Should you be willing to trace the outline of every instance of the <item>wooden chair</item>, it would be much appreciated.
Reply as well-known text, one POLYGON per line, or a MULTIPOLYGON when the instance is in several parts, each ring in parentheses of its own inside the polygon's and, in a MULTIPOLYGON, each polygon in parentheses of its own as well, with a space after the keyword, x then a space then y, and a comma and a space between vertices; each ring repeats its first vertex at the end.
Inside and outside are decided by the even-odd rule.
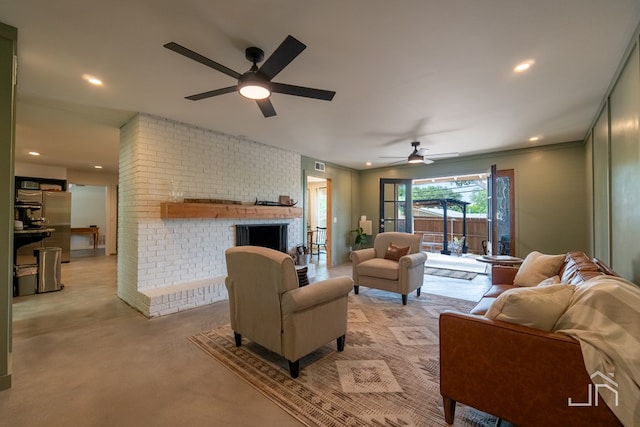
POLYGON ((326 253, 327 248, 326 244, 327 244, 326 236, 327 236, 327 227, 316 227, 316 231, 315 231, 311 245, 311 255, 313 255, 313 251, 314 245, 317 249, 318 259, 321 252, 320 247, 324 247, 326 253))

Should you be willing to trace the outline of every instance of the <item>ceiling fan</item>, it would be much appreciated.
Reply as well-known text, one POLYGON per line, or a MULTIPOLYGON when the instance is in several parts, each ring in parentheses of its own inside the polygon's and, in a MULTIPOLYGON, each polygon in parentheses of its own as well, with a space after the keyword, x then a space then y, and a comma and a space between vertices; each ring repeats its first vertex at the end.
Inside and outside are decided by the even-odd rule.
POLYGON ((307 46, 289 34, 285 39, 266 61, 258 68, 257 64, 264 60, 264 53, 262 49, 253 46, 245 49, 245 57, 253 64, 249 70, 241 74, 221 64, 199 54, 175 42, 168 42, 164 47, 225 74, 238 80, 236 85, 187 96, 186 99, 195 101, 237 91, 243 96, 256 101, 265 118, 277 115, 269 98, 272 93, 278 93, 329 101, 333 99, 336 92, 275 82, 271 81, 279 73, 305 49, 307 46))
MULTIPOLYGON (((425 148, 419 149, 420 143, 419 141, 412 141, 411 146, 413 147, 413 151, 407 158, 407 163, 412 164, 416 164, 421 163, 426 164, 430 164, 434 163, 434 159, 438 159, 456 157, 459 155, 457 152, 437 154, 427 156, 428 149, 425 148)), ((402 158, 400 157, 379 157, 382 158, 402 158)), ((399 163, 404 162, 404 160, 403 160, 394 163, 399 163)))

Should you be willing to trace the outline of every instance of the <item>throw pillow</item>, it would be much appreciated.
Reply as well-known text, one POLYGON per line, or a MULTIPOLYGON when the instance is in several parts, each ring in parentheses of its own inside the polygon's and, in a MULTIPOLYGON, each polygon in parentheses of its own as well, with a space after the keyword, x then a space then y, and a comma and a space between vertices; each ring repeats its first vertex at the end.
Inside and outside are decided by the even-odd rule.
POLYGON ((566 310, 576 287, 574 285, 559 284, 550 286, 516 288, 503 292, 491 305, 485 316, 490 319, 504 321, 530 327, 547 331, 551 331, 557 321, 566 310))
POLYGON ((515 286, 526 287, 536 286, 542 281, 558 274, 566 258, 566 254, 554 255, 547 255, 534 251, 527 256, 515 276, 513 283, 515 286))
POLYGON ((403 256, 408 254, 411 246, 401 247, 391 243, 388 247, 384 257, 386 259, 397 261, 403 256))

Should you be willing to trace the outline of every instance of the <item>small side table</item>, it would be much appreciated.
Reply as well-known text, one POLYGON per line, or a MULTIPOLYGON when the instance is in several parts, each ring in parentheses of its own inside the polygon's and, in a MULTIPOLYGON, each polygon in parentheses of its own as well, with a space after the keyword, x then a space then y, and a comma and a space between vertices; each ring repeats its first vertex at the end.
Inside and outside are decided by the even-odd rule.
POLYGON ((495 265, 514 266, 518 266, 523 263, 523 259, 516 257, 505 255, 482 255, 484 256, 477 257, 476 261, 482 262, 487 264, 485 271, 486 272, 489 267, 495 265))
POLYGON ((517 266, 523 263, 523 259, 516 257, 505 255, 485 255, 480 257, 476 258, 477 261, 487 263, 491 265, 498 265, 517 266))
POLYGON ((88 234, 92 236, 93 248, 96 249, 98 245, 99 239, 99 227, 83 227, 81 228, 71 228, 70 231, 71 234, 88 234))

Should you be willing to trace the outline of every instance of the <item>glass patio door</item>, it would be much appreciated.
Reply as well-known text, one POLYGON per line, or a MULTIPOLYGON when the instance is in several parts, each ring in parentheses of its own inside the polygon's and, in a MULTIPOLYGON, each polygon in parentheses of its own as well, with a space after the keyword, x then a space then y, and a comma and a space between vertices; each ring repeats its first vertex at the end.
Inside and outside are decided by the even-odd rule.
POLYGON ((380 217, 379 232, 390 232, 392 231, 412 233, 412 199, 411 195, 412 189, 412 179, 380 179, 380 217))
POLYGON ((488 172, 487 183, 487 250, 490 255, 509 255, 513 256, 515 253, 515 234, 514 203, 515 199, 514 190, 514 173, 513 169, 507 170, 496 170, 496 165, 492 165, 488 172))

